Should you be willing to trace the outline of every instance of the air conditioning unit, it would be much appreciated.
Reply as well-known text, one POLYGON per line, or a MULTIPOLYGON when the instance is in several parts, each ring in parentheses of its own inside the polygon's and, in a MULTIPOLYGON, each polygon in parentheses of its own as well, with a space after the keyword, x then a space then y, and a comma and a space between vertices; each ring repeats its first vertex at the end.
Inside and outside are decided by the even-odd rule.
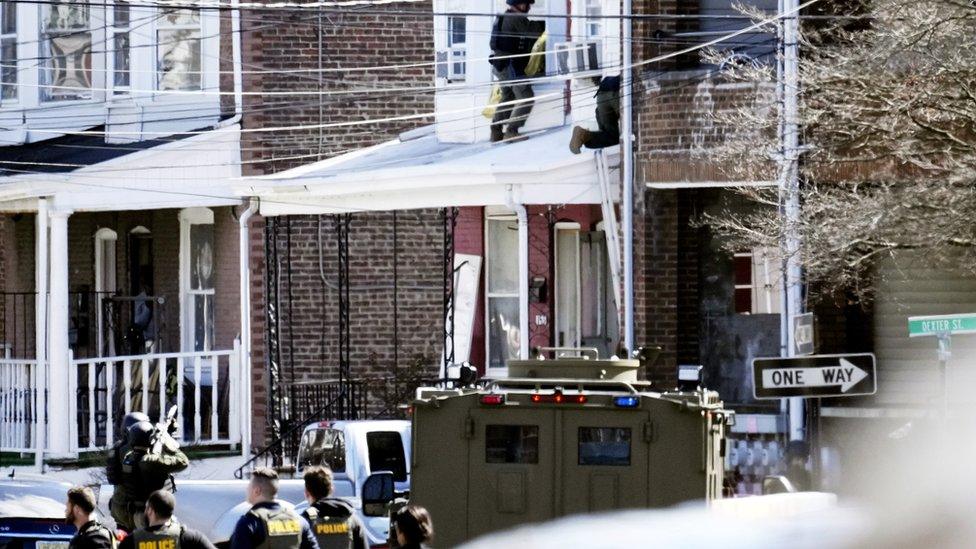
POLYGON ((570 75, 574 77, 591 77, 602 69, 602 40, 586 40, 582 41, 567 42, 556 44, 555 49, 556 60, 559 74, 564 75, 570 75))
POLYGON ((466 46, 462 44, 436 51, 436 77, 440 79, 444 79, 449 82, 461 81, 465 80, 466 70, 466 46))

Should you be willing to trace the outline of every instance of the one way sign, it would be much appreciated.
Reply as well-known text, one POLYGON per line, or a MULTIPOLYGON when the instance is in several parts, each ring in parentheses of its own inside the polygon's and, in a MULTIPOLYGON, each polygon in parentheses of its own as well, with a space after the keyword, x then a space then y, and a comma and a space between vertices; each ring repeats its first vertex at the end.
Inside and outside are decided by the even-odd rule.
POLYGON ((789 358, 757 358, 753 360, 754 386, 754 396, 758 399, 774 399, 790 397, 835 397, 874 394, 876 390, 875 356, 870 353, 845 355, 817 355, 789 358))

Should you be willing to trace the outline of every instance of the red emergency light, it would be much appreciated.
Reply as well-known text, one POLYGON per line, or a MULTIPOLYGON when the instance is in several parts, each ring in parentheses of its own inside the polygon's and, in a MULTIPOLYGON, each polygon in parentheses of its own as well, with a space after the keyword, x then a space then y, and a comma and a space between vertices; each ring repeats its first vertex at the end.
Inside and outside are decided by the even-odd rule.
POLYGON ((500 405, 504 404, 505 400, 505 396, 502 394, 487 394, 481 396, 480 400, 481 404, 486 405, 500 405))
POLYGON ((530 400, 534 403, 576 404, 585 404, 587 401, 587 396, 582 394, 576 395, 564 395, 558 391, 552 394, 533 394, 530 400))

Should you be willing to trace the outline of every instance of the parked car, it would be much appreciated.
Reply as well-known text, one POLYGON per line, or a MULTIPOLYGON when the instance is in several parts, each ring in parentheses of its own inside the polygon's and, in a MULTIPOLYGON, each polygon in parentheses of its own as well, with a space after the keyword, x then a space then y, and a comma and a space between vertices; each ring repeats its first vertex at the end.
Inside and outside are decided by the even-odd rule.
POLYGON ((65 500, 70 484, 31 475, 27 476, 0 480, 0 549, 66 549, 76 530, 74 526, 65 522, 65 500))

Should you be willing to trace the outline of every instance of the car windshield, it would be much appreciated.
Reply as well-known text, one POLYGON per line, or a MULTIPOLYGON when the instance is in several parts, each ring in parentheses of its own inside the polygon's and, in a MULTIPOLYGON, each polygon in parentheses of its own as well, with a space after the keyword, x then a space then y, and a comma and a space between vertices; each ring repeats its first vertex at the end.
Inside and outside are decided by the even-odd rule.
POLYGON ((393 471, 395 481, 403 482, 407 480, 406 462, 403 443, 400 433, 395 431, 379 431, 367 433, 367 442, 371 472, 384 471, 393 471))
POLYGON ((320 465, 328 466, 335 473, 345 472, 346 464, 344 435, 341 430, 325 428, 307 430, 303 436, 299 447, 298 462, 298 467, 302 469, 309 466, 320 465))

